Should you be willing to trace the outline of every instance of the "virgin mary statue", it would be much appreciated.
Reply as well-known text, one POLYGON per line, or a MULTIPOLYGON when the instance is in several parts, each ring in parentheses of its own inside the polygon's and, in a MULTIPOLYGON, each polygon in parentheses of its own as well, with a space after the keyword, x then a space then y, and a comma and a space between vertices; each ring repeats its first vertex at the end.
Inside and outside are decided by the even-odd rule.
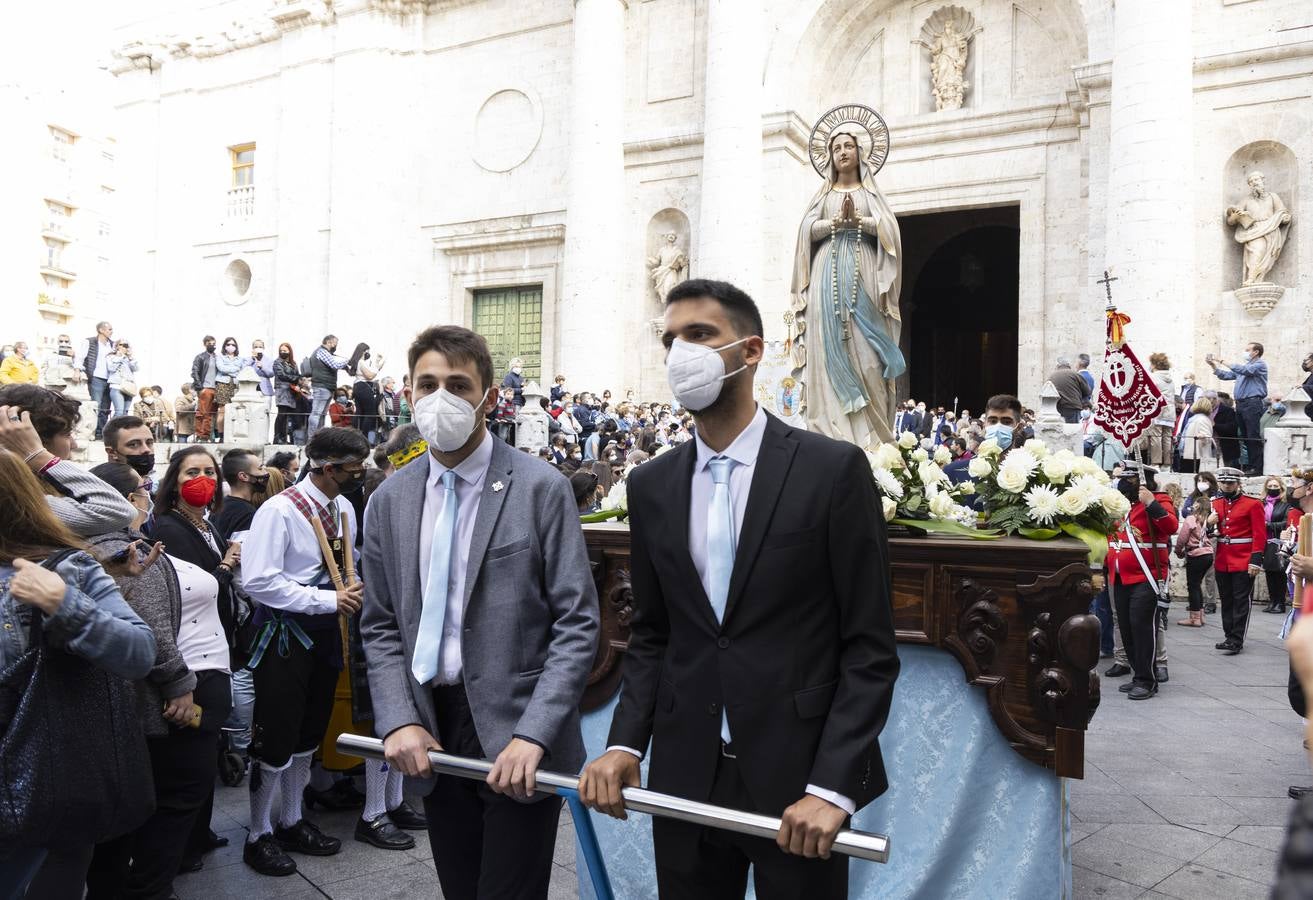
MULTIPOLYGON (((825 181, 811 201, 799 229, 793 278, 790 335, 794 364, 805 377, 805 412, 808 429, 867 448, 892 439, 892 418, 896 402, 895 381, 907 368, 899 343, 901 324, 899 309, 901 239, 895 216, 874 182, 874 159, 882 161, 887 145, 872 153, 872 126, 870 120, 835 124, 821 143, 813 145, 813 158, 825 181)), ((884 123, 871 111, 881 129, 884 123)))

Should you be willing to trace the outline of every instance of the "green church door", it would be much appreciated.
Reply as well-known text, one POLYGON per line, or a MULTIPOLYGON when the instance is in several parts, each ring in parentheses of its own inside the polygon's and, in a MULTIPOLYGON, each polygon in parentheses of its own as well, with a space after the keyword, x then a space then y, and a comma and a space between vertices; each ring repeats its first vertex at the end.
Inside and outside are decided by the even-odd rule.
POLYGON ((510 360, 517 357, 523 361, 525 382, 531 379, 541 382, 542 345, 542 286, 533 286, 475 291, 473 307, 473 330, 483 336, 488 343, 493 360, 495 379, 498 383, 508 370, 510 360))

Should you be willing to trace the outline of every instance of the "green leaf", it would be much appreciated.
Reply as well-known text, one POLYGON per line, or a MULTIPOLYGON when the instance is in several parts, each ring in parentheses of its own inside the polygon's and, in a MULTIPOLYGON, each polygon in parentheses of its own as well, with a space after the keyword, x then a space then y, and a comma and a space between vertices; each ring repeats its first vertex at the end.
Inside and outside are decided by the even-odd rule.
POLYGON ((1050 540, 1059 536, 1063 532, 1059 529, 1038 527, 1020 527, 1017 533, 1024 537, 1034 540, 1050 540))
POLYGON ((1083 541, 1088 546, 1091 565, 1101 565, 1105 558, 1108 550, 1107 541, 1107 535, 1095 530, 1072 523, 1064 523, 1060 526, 1064 532, 1083 541))
POLYGON ((935 519, 919 519, 895 518, 890 520, 891 524, 901 525, 912 529, 935 533, 954 534, 980 540, 992 540, 1003 536, 996 530, 984 530, 965 526, 958 522, 935 519))
POLYGON ((626 510, 616 509, 608 510, 602 510, 592 513, 579 516, 581 524, 593 524, 603 522, 608 520, 622 517, 626 515, 626 510))

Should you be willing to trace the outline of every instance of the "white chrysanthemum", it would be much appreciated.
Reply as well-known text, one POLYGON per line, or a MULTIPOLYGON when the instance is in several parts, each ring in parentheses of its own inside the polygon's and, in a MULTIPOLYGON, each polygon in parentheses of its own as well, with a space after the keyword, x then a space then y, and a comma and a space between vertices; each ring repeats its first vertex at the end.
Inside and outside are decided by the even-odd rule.
POLYGON ((1032 519, 1040 524, 1049 525, 1059 513, 1059 494, 1055 488, 1045 485, 1032 487, 1025 495, 1025 499, 1028 511, 1032 519))
POLYGON ((1130 509, 1131 504, 1120 492, 1115 489, 1108 488, 1103 490, 1098 501, 1109 515, 1117 519, 1124 518, 1130 509))
POLYGON ((971 477, 977 479, 984 478, 991 474, 992 470, 992 466, 986 458, 980 456, 976 456, 971 459, 968 464, 968 472, 971 477))
POLYGON ((883 513, 886 521, 895 517, 897 509, 897 504, 891 497, 886 496, 881 498, 883 513))
POLYGON ((1084 512, 1091 500, 1091 495, 1083 490, 1074 487, 1069 489, 1060 496, 1058 506, 1061 513, 1065 516, 1077 516, 1084 512))
POLYGON ((1024 468, 1016 466, 1004 466, 999 469, 996 478, 999 488, 1010 493, 1019 494, 1025 490, 1029 482, 1029 475, 1024 468))
POLYGON ((939 492, 929 501, 929 512, 933 518, 944 519, 953 519, 957 513, 958 507, 951 495, 946 492, 939 492))
POLYGON ((978 454, 983 457, 990 458, 997 457, 1003 453, 1002 449, 997 440, 993 438, 988 438, 981 442, 978 448, 978 454))
POLYGON ((615 483, 607 494, 602 500, 600 504, 601 509, 607 511, 618 509, 622 511, 627 511, 627 483, 623 480, 615 483))
POLYGON ((1042 459, 1049 455, 1049 450, 1046 444, 1042 440, 1032 439, 1026 442, 1022 448, 1033 457, 1038 460, 1042 459))
POLYGON ((929 459, 929 454, 924 448, 917 448, 912 452, 911 457, 912 460, 919 463, 929 459))
POLYGON ((1059 456, 1055 455, 1044 459, 1041 465, 1041 469, 1048 480, 1055 484, 1060 484, 1066 481, 1071 473, 1071 465, 1069 461, 1059 456))
POLYGON ((1088 474, 1082 474, 1074 476, 1070 483, 1069 490, 1075 490, 1084 494, 1088 503, 1096 501, 1102 493, 1105 486, 1096 476, 1088 474))
POLYGON ((910 450, 916 447, 918 442, 917 436, 913 433, 905 430, 898 438, 898 446, 906 450, 910 450))
POLYGON ((1018 468, 1026 472, 1028 476, 1038 471, 1040 463, 1036 457, 1022 450, 1013 450, 1005 455, 999 467, 1011 467, 1018 468))
POLYGON ((897 446, 887 443, 881 443, 871 455, 873 468, 883 468, 891 470, 904 467, 903 458, 897 446))
POLYGON ((933 458, 936 464, 943 466, 949 464, 952 460, 952 455, 948 448, 942 444, 935 448, 933 458))
POLYGON ((947 482, 948 478, 938 466, 927 459, 928 460, 921 461, 917 469, 917 474, 921 482, 926 485, 934 484, 941 481, 947 482))
POLYGON ((890 470, 883 468, 873 469, 873 474, 877 485, 883 495, 897 499, 902 499, 904 495, 904 490, 900 481, 890 470))

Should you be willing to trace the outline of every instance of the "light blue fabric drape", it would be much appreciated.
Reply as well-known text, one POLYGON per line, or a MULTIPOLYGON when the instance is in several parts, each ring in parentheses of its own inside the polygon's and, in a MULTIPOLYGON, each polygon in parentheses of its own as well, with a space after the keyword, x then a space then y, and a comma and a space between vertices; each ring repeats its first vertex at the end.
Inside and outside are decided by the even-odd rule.
MULTIPOLYGON (((852 304, 854 278, 858 283, 857 307, 849 313, 851 339, 865 338, 884 363, 883 375, 884 379, 895 379, 906 371, 906 363, 900 349, 884 329, 880 316, 858 276, 856 254, 860 233, 857 229, 840 229, 832 243, 831 253, 813 282, 819 302, 816 313, 823 318, 822 336, 827 377, 846 413, 855 413, 861 410, 869 400, 845 342, 842 338, 843 324, 835 310, 833 266, 838 266, 838 288, 841 307, 846 308, 852 304)), ((862 253, 876 253, 877 249, 872 238, 865 237, 862 253)))
MULTIPOLYGON (((888 865, 851 861, 849 897, 864 900, 934 900, 996 898, 1043 900, 1071 896, 1070 828, 1064 785, 1052 772, 1022 758, 1010 746, 989 715, 983 689, 966 684, 960 664, 948 654, 933 648, 899 645, 901 669, 881 745, 891 789, 856 815, 854 827, 889 835, 892 853, 888 865)), ((616 896, 634 900, 657 898, 649 816, 634 815, 624 822, 593 814, 616 896)), ((590 760, 603 752, 614 703, 584 717, 584 735, 590 760)), ((580 881, 580 898, 593 899, 585 876, 580 881)))

